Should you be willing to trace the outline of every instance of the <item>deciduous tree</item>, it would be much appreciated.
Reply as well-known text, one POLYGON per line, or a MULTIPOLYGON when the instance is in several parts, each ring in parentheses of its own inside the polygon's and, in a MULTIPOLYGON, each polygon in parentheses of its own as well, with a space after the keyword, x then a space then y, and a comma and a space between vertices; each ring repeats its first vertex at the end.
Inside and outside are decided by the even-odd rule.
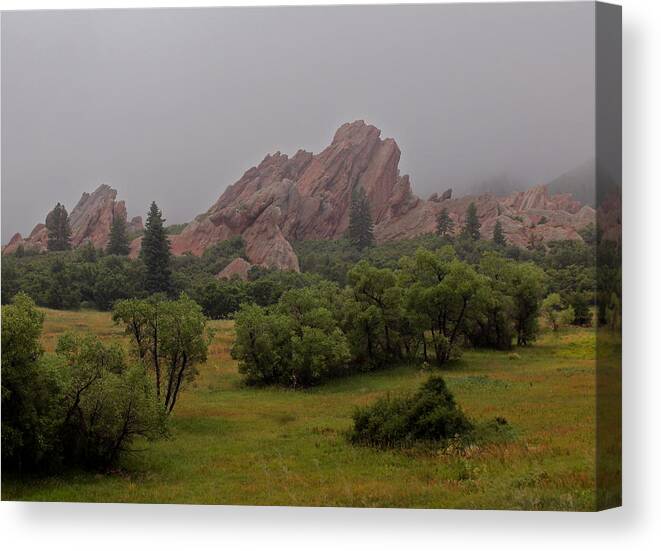
POLYGON ((153 374, 156 394, 168 414, 173 410, 180 392, 184 385, 193 381, 197 374, 197 365, 205 361, 213 333, 207 325, 207 320, 198 304, 183 293, 177 300, 165 300, 157 295, 145 300, 131 299, 118 301, 113 308, 113 321, 124 325, 125 331, 131 338, 135 354, 144 367, 153 374))
POLYGON ((515 310, 514 317, 517 336, 517 345, 524 346, 529 344, 536 339, 538 331, 538 318, 540 310, 540 304, 546 288, 545 275, 543 270, 531 263, 515 263, 511 267, 509 286, 511 295, 515 304, 515 310))

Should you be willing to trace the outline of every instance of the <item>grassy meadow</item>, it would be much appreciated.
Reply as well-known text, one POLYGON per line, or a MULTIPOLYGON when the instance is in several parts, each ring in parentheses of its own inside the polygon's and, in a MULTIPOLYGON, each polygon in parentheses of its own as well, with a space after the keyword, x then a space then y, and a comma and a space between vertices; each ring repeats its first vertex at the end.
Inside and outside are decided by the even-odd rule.
MULTIPOLYGON (((208 358, 194 384, 183 392, 171 418, 169 439, 138 443, 139 450, 124 459, 120 469, 106 474, 72 472, 52 478, 18 480, 5 477, 2 482, 2 499, 48 501, 231 504, 257 505, 590 510, 595 509, 595 330, 572 327, 555 334, 545 329, 533 347, 506 352, 470 350, 441 372, 464 411, 477 422, 503 416, 515 428, 515 441, 470 448, 461 452, 410 450, 383 451, 350 445, 345 438, 355 406, 368 403, 385 393, 416 388, 428 375, 415 366, 401 366, 373 373, 353 375, 306 391, 245 387, 230 354, 234 328, 231 321, 214 321, 216 333, 208 358)), ((45 310, 43 347, 50 353, 65 330, 90 331, 104 338, 123 338, 107 312, 45 310)))

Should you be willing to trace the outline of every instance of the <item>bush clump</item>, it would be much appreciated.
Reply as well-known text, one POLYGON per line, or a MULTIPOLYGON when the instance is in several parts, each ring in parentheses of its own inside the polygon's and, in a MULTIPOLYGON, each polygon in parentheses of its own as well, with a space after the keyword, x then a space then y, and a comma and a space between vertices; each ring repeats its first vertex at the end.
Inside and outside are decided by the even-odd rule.
POLYGON ((326 296, 330 292, 334 292, 335 288, 314 287, 306 289, 295 289, 287 291, 273 309, 265 309, 255 305, 244 305, 236 316, 236 339, 232 351, 233 357, 239 360, 239 372, 244 375, 247 384, 276 384, 293 388, 309 387, 329 378, 348 372, 350 357, 349 345, 331 312, 331 306, 326 296))
POLYGON ((2 457, 3 471, 47 473, 69 468, 105 469, 117 463, 121 456, 132 450, 136 438, 156 439, 165 434, 165 413, 155 397, 143 367, 126 363, 122 349, 116 345, 105 345, 96 336, 65 334, 58 340, 56 354, 45 354, 39 343, 44 317, 27 295, 18 292, 11 304, 2 308, 2 457))
POLYGON ((473 425, 457 405, 452 394, 441 377, 432 377, 423 384, 417 392, 409 395, 383 397, 371 405, 356 410, 353 416, 354 426, 349 436, 351 443, 385 448, 396 447, 404 447, 420 442, 439 442, 469 433, 473 429, 473 425))

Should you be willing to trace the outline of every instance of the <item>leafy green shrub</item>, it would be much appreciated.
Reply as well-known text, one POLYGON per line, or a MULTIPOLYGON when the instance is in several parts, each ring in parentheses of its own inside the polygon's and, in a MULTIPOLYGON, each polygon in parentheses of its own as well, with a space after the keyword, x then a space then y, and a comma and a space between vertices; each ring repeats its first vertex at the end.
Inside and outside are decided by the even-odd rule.
POLYGON ((66 382, 63 398, 63 417, 60 433, 61 454, 64 465, 74 465, 90 468, 104 468, 116 463, 122 453, 129 451, 136 436, 154 440, 165 432, 165 411, 156 399, 144 368, 139 365, 127 366, 121 347, 115 345, 106 346, 96 336, 65 334, 59 339, 56 352, 63 364, 62 371, 66 382))
POLYGON ((104 257, 97 262, 96 266, 97 270, 92 280, 92 299, 99 310, 105 311, 110 310, 115 302, 119 300, 139 296, 142 292, 142 283, 144 279, 144 266, 141 261, 132 261, 124 257, 111 255, 104 257))
POLYGON ((510 292, 513 300, 515 309, 514 320, 517 337, 517 345, 522 346, 527 346, 535 340, 539 329, 538 324, 538 318, 540 311, 540 305, 546 286, 546 276, 542 269, 532 263, 514 263, 511 268, 510 292))
POLYGON ((60 373, 45 359, 39 342, 44 316, 37 310, 33 301, 23 293, 18 293, 11 304, 2 307, 2 469, 19 470, 31 470, 43 467, 57 451, 59 430, 63 411, 62 400, 65 386, 60 373))
POLYGON ((575 316, 575 312, 572 306, 570 305, 566 307, 558 293, 551 293, 546 297, 542 303, 541 309, 549 324, 552 328, 554 332, 558 331, 560 327, 573 323, 575 316))
POLYGON ((332 314, 329 293, 338 291, 336 287, 321 286, 304 289, 294 289, 285 293, 277 305, 269 309, 253 305, 244 305, 236 316, 236 338, 232 351, 233 357, 239 360, 239 372, 244 374, 248 384, 277 384, 294 388, 307 387, 344 372, 348 369, 351 357, 347 340, 332 314))
POLYGON ((207 276, 203 278, 199 278, 192 292, 192 297, 202 308, 205 315, 212 319, 226 319, 232 316, 239 308, 242 303, 249 301, 248 292, 248 284, 237 278, 230 280, 220 280, 212 276, 207 276))
POLYGON ((116 345, 106 346, 97 337, 66 334, 59 339, 56 355, 44 355, 39 343, 44 315, 36 309, 33 300, 20 292, 11 304, 2 309, 2 453, 3 469, 22 471, 46 472, 68 467, 105 468, 117 462, 122 454, 130 450, 135 437, 155 438, 163 434, 165 426, 164 410, 155 398, 143 367, 139 365, 127 366, 121 348, 116 345))
MULTIPOLYGON (((459 357, 463 346, 469 344, 506 350, 511 348, 515 335, 520 346, 534 341, 538 331, 539 306, 546 284, 544 271, 531 262, 517 263, 491 251, 482 251, 477 244, 475 248, 482 260, 478 268, 458 258, 454 246, 445 244, 432 251, 422 248, 416 250, 414 256, 399 258, 399 269, 380 268, 365 260, 358 262, 347 273, 347 286, 342 290, 335 283, 323 282, 301 288, 290 288, 270 307, 264 310, 246 307, 236 317, 237 339, 233 353, 248 381, 297 387, 313 384, 351 369, 369 370, 404 361, 434 363, 439 367, 459 357), (302 352, 301 348, 316 348, 321 358, 302 352)), ((271 275, 247 283, 253 286, 271 275)), ((294 280, 299 282, 305 279, 297 274, 294 280)), ((253 287, 248 292, 256 300, 253 287)))
POLYGON ((292 340, 291 377, 293 387, 302 386, 309 386, 331 375, 336 375, 348 368, 350 357, 348 344, 342 332, 337 327, 329 332, 316 327, 303 326, 301 330, 301 335, 295 335, 292 340))
POLYGON ((587 293, 576 292, 569 294, 567 301, 574 311, 574 319, 571 323, 581 326, 589 326, 592 322, 592 314, 590 310, 590 306, 589 297, 587 293))
POLYGON ((291 353, 292 322, 286 316, 269 313, 263 308, 255 305, 244 305, 237 314, 235 327, 236 333, 235 341, 231 352, 233 357, 239 361, 239 372, 245 375, 247 384, 288 384, 287 375, 291 353))
POLYGON ((351 443, 387 448, 398 446, 406 446, 419 442, 440 442, 472 431, 473 425, 457 405, 452 394, 441 377, 432 377, 423 384, 418 391, 411 395, 387 396, 379 399, 371 405, 356 410, 353 416, 354 426, 349 436, 351 443))
POLYGON ((56 309, 65 309, 74 310, 79 308, 81 298, 79 289, 75 286, 68 285, 72 278, 72 267, 57 257, 51 266, 50 273, 50 284, 46 296, 46 305, 51 308, 56 309))

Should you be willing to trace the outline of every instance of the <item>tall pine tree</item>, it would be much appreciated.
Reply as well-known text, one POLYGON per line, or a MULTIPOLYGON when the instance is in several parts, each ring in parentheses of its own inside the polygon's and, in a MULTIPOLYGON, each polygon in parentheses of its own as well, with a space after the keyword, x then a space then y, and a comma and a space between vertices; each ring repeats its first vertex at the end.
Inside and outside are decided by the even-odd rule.
POLYGON ((507 242, 500 220, 497 220, 493 232, 493 242, 497 245, 502 246, 506 246, 507 242))
POLYGON ((454 223, 448 214, 447 209, 444 208, 437 216, 436 221, 436 231, 437 235, 442 236, 447 235, 451 233, 454 227, 454 223))
POLYGON ((145 230, 141 246, 141 255, 146 267, 145 287, 150 294, 162 292, 168 293, 172 290, 171 273, 171 256, 169 239, 165 230, 163 217, 155 202, 152 202, 145 226, 145 230))
POLYGON ((351 202, 349 226, 347 236, 349 240, 357 249, 362 250, 367 247, 373 246, 375 242, 373 232, 373 225, 370 212, 369 205, 366 195, 362 187, 354 188, 351 202))
POLYGON ((107 254, 125 256, 129 255, 130 249, 127 226, 125 218, 122 216, 113 216, 113 218, 108 245, 106 249, 107 254))
POLYGON ((58 202, 52 211, 47 215, 45 224, 48 232, 48 237, 47 248, 51 251, 56 251, 69 250, 71 247, 70 240, 71 232, 68 214, 66 208, 58 202))
POLYGON ((462 236, 470 239, 476 241, 480 239, 480 231, 481 225, 477 213, 477 209, 475 203, 471 202, 467 209, 465 223, 464 227, 462 231, 462 236))

